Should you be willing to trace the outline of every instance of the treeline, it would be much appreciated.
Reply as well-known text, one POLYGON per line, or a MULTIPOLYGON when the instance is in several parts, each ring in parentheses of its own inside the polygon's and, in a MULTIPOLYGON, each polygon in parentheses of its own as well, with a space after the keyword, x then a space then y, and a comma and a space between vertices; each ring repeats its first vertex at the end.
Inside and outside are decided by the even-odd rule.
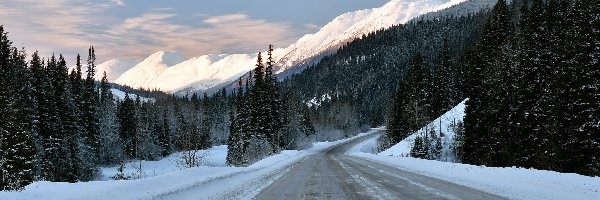
POLYGON ((600 25, 600 5, 597 1, 581 0, 550 0, 514 1, 509 7, 504 0, 499 0, 485 26, 481 40, 468 56, 467 96, 471 99, 467 102, 465 124, 465 134, 462 159, 466 163, 490 166, 521 166, 565 172, 574 172, 586 175, 600 175, 600 25))
POLYGON ((259 51, 256 67, 253 71, 249 72, 249 76, 245 82, 240 79, 238 85, 235 102, 235 109, 232 115, 230 133, 228 144, 227 164, 238 166, 246 166, 260 160, 265 157, 279 152, 284 149, 294 149, 299 147, 309 137, 316 133, 308 115, 307 105, 303 105, 296 98, 294 91, 286 90, 282 98, 282 88, 273 73, 273 67, 272 46, 270 45, 268 51, 266 66, 263 62, 261 53, 259 51))

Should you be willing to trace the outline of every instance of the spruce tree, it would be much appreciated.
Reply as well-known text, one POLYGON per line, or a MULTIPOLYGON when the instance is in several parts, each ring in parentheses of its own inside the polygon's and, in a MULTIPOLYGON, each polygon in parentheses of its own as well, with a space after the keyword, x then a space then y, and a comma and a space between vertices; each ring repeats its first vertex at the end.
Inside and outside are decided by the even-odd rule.
POLYGON ((97 113, 98 111, 99 94, 96 88, 95 77, 95 60, 96 60, 94 47, 93 46, 88 50, 87 71, 87 76, 84 82, 83 92, 82 109, 81 109, 83 118, 85 133, 85 143, 89 146, 89 150, 91 154, 92 158, 89 162, 92 166, 98 162, 92 159, 98 157, 101 146, 100 147, 99 126, 99 121, 97 113))
POLYGON ((19 51, 15 48, 11 46, 12 44, 2 26, 0 26, 0 116, 2 116, 2 120, 0 120, 0 190, 19 190, 33 181, 34 175, 35 148, 34 144, 35 128, 33 122, 34 118, 33 114, 34 102, 32 96, 31 73, 26 64, 24 51, 19 51))
POLYGON ((119 127, 119 134, 124 144, 124 150, 127 158, 134 159, 136 158, 138 152, 136 152, 138 129, 137 124, 136 105, 133 99, 130 98, 129 94, 126 94, 124 99, 119 105, 118 111, 119 127))
POLYGON ((238 90, 236 94, 236 107, 235 114, 231 115, 231 122, 230 133, 228 141, 228 145, 227 164, 234 166, 243 166, 248 164, 248 159, 245 154, 248 147, 248 143, 250 138, 250 114, 248 96, 245 94, 241 78, 238 83, 238 90))
POLYGON ((281 101, 281 97, 278 84, 277 79, 273 73, 273 68, 274 63, 272 55, 273 51, 273 46, 269 45, 267 64, 265 71, 264 80, 264 97, 263 109, 265 109, 266 118, 264 122, 264 130, 267 135, 267 137, 272 146, 273 153, 278 153, 283 145, 281 133, 282 126, 281 115, 281 109, 282 105, 281 101))
POLYGON ((100 144, 98 164, 108 165, 122 162, 125 156, 123 150, 123 144, 119 132, 119 121, 117 115, 117 109, 112 92, 111 92, 109 83, 105 71, 101 80, 100 89, 100 96, 97 117, 99 120, 99 129, 98 129, 100 144))

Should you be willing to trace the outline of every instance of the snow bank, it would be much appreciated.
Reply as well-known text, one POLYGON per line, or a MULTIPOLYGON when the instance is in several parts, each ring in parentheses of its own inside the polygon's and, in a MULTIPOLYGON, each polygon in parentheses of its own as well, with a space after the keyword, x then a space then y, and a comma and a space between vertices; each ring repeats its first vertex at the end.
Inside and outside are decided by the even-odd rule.
POLYGON ((441 132, 443 136, 441 139, 443 147, 441 152, 441 156, 440 160, 453 162, 456 160, 452 152, 452 146, 454 142, 454 138, 455 134, 454 127, 460 122, 461 124, 465 115, 465 105, 466 99, 459 104, 443 115, 419 130, 415 133, 411 135, 399 143, 380 153, 378 155, 386 156, 407 157, 409 154, 414 143, 414 141, 417 136, 424 137, 424 135, 432 130, 439 134, 441 132))
MULTIPOLYGON (((158 161, 136 161, 125 163, 125 168, 124 172, 126 176, 146 178, 168 174, 182 170, 178 163, 181 159, 181 153, 174 153, 158 161), (142 174, 139 174, 138 169, 141 162, 142 174)), ((222 145, 213 147, 207 150, 201 150, 196 153, 201 158, 200 162, 202 166, 215 167, 226 167, 227 145, 222 145)), ((113 167, 105 167, 101 168, 101 176, 99 180, 104 181, 112 180, 112 177, 118 173, 118 166, 113 167)))
MULTIPOLYGON (((406 146, 397 146, 393 149, 389 149, 386 153, 374 154, 372 150, 377 147, 376 143, 377 137, 373 137, 358 144, 346 152, 347 155, 360 157, 401 169, 451 182, 495 194, 513 199, 538 199, 542 200, 557 199, 600 199, 600 177, 591 177, 569 173, 561 173, 552 171, 520 168, 512 167, 489 167, 455 163, 396 156, 408 153, 406 146)), ((461 116, 459 111, 456 116, 461 116)), ((459 104, 458 110, 461 109, 459 104)))

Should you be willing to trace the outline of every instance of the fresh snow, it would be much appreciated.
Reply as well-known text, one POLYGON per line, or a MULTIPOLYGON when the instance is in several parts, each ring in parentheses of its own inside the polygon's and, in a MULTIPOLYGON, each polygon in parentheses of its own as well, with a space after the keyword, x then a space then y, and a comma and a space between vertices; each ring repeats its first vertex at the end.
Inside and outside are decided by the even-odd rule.
MULTIPOLYGON (((126 93, 120 90, 113 88, 110 89, 110 90, 113 95, 114 98, 120 100, 124 100, 126 95, 126 93)), ((148 98, 140 96, 140 100, 144 102, 152 102, 156 100, 153 98, 148 98)), ((134 100, 137 99, 138 95, 134 94, 129 94, 129 97, 134 100)))
MULTIPOLYGON (((284 174, 292 166, 305 157, 322 151, 332 146, 372 133, 373 132, 360 134, 352 138, 329 142, 317 142, 310 149, 298 151, 294 150, 287 150, 259 161, 248 167, 227 167, 225 161, 227 150, 227 146, 217 146, 207 150, 199 151, 199 155, 204 155, 203 164, 206 166, 184 169, 180 169, 177 165, 179 154, 174 154, 158 161, 141 161, 143 172, 141 179, 118 181, 110 180, 111 176, 116 175, 117 167, 102 168, 102 178, 97 181, 73 183, 39 181, 26 186, 23 191, 15 192, 0 191, 0 199, 7 200, 26 200, 31 199, 60 200, 77 200, 84 199, 88 200, 121 199, 243 199, 249 199, 258 193, 262 189, 284 174)), ((126 175, 137 176, 139 177, 134 166, 138 165, 139 161, 126 163, 126 175)))
POLYGON ((386 151, 390 155, 374 154, 372 150, 376 147, 376 137, 357 144, 346 153, 347 155, 365 158, 378 163, 384 164, 408 171, 432 177, 506 197, 512 199, 546 200, 559 199, 600 199, 600 177, 591 177, 570 173, 562 173, 551 171, 510 167, 489 167, 421 159, 406 157, 391 156, 406 154, 405 150, 398 148, 398 152, 386 151))
MULTIPOLYGON (((303 70, 301 69, 291 69, 296 66, 305 66, 310 63, 318 61, 322 56, 336 51, 341 45, 375 31, 388 28, 394 25, 405 23, 419 15, 447 8, 462 2, 466 0, 427 0, 411 1, 393 0, 378 8, 361 10, 340 15, 323 27, 317 33, 304 35, 295 43, 283 49, 275 49, 274 58, 277 67, 275 73, 284 76, 303 70)), ((134 88, 159 89, 166 92, 175 93, 182 91, 186 92, 207 91, 222 87, 233 82, 245 73, 253 69, 256 61, 256 54, 205 55, 186 60, 178 53, 161 51, 152 55, 116 79, 115 83, 129 86, 134 88)))
POLYGON ((315 107, 319 107, 322 103, 322 102, 326 101, 331 100, 331 96, 328 94, 324 94, 326 95, 322 95, 320 99, 319 99, 316 97, 306 102, 306 105, 310 107, 317 106, 315 107))
POLYGON ((411 149, 417 136, 423 138, 425 134, 434 131, 439 135, 440 131, 443 135, 442 139, 442 148, 440 160, 452 162, 456 162, 452 149, 455 134, 454 129, 458 123, 462 123, 465 115, 465 102, 468 100, 465 100, 444 114, 416 132, 412 134, 397 144, 378 154, 384 156, 396 156, 394 157, 402 156, 406 157, 409 156, 411 149))
POLYGON ((134 88, 138 88, 155 89, 152 87, 148 87, 149 82, 150 83, 166 70, 170 67, 182 62, 186 60, 184 56, 177 52, 173 51, 160 51, 153 54, 123 74, 115 80, 115 83, 129 86, 134 88))

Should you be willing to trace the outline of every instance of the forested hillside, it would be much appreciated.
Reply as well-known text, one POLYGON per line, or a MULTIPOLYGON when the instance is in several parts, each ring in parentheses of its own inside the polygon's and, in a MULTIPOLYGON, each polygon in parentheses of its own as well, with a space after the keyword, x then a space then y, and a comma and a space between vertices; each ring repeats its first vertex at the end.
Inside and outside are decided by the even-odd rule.
MULTIPOLYGON (((516 1, 509 5, 505 1, 500 0, 486 20, 481 38, 475 46, 467 50, 461 57, 464 95, 470 99, 466 103, 466 114, 464 124, 464 136, 457 141, 458 156, 465 163, 490 166, 519 166, 565 172, 574 172, 586 175, 599 175, 600 153, 600 112, 600 68, 598 64, 600 43, 597 29, 599 16, 598 4, 590 1, 551 0, 516 1)), ((432 118, 421 117, 441 102, 436 96, 443 93, 435 87, 428 87, 423 75, 422 58, 417 53, 412 62, 410 73, 398 86, 386 136, 390 141, 384 141, 383 147, 389 146, 384 142, 397 143, 419 128, 419 122, 432 118)), ((442 56, 445 64, 447 56, 442 56)))
MULTIPOLYGON (((412 21, 405 25, 400 25, 365 36, 344 46, 335 54, 325 58, 318 64, 308 67, 303 73, 295 75, 284 82, 300 92, 305 100, 328 95, 332 97, 332 101, 344 101, 357 111, 353 118, 357 123, 376 126, 385 124, 392 95, 397 88, 400 81, 406 76, 411 59, 418 51, 424 58, 424 67, 427 72, 437 69, 441 62, 442 47, 446 44, 449 58, 454 63, 467 47, 472 46, 480 35, 480 28, 486 17, 486 12, 458 17, 446 17, 430 20, 412 21)), ((462 87, 460 87, 463 73, 460 64, 444 73, 455 73, 456 76, 439 74, 440 78, 452 79, 452 85, 447 85, 453 90, 451 99, 453 103, 462 100, 463 94, 462 87)))

